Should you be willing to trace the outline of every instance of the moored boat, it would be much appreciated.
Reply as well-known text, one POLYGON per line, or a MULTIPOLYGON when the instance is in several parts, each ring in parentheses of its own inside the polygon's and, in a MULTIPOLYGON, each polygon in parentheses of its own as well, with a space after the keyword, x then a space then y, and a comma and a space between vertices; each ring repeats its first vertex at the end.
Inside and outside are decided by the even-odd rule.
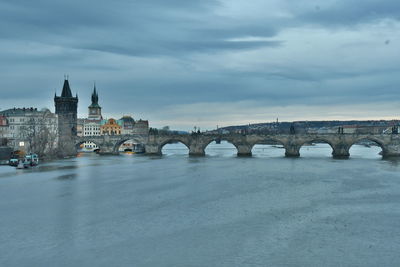
POLYGON ((26 162, 31 166, 37 166, 39 163, 39 158, 37 154, 32 153, 25 155, 25 162, 26 162))
POLYGON ((9 166, 17 167, 19 163, 19 159, 13 158, 9 160, 9 166))

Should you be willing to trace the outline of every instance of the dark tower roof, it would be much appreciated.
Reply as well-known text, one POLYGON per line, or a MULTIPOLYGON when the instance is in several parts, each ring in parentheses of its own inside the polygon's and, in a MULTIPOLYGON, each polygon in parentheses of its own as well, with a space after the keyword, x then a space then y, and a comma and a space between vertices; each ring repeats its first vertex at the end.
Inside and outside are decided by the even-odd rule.
POLYGON ((94 88, 91 98, 92 103, 91 104, 89 107, 100 107, 98 103, 98 94, 96 89, 96 85, 94 83, 94 88))
POLYGON ((62 92, 61 97, 72 97, 72 95, 68 80, 66 79, 65 78, 62 92))
POLYGON ((92 104, 98 104, 98 95, 96 89, 96 85, 94 85, 94 88, 91 99, 92 100, 92 104))

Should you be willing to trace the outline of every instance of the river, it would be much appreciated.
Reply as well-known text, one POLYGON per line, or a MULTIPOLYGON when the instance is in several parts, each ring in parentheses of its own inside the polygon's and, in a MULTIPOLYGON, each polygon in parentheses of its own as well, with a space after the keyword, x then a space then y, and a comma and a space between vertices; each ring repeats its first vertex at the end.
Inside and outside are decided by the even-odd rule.
POLYGON ((165 147, 163 157, 152 157, 137 155, 101 156, 90 154, 71 159, 44 163, 27 171, 0 165, 0 266, 207 266, 398 266, 400 261, 400 161, 381 160, 378 147, 353 146, 349 160, 335 160, 330 157, 331 149, 323 144, 301 148, 302 157, 295 159, 285 158, 283 149, 271 146, 256 146, 252 158, 236 157, 234 148, 227 143, 209 145, 206 157, 189 157, 187 149, 178 144, 165 147))

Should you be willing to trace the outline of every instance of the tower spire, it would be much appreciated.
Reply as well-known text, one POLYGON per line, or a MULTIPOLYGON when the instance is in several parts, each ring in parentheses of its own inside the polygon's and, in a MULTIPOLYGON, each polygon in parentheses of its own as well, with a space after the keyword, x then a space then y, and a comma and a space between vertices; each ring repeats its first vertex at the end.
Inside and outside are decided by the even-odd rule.
POLYGON ((96 84, 94 81, 94 87, 91 99, 92 101, 92 105, 94 105, 98 104, 98 96, 96 88, 96 84))
POLYGON ((102 119, 101 112, 101 108, 98 103, 98 94, 95 81, 94 82, 93 87, 93 91, 91 97, 92 104, 88 107, 89 109, 89 118, 94 119, 98 119, 96 120, 102 119))
POLYGON ((68 79, 68 76, 65 76, 66 80, 65 78, 62 92, 61 97, 72 97, 72 95, 68 79))
POLYGON ((94 80, 94 92, 93 92, 95 95, 97 99, 98 102, 98 96, 96 88, 96 83, 94 80))

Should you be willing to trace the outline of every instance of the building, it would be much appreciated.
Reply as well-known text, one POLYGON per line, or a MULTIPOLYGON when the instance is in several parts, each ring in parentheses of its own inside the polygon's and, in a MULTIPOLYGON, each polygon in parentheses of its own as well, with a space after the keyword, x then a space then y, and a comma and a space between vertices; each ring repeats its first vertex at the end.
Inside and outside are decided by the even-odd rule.
MULTIPOLYGON (((142 120, 136 121, 130 116, 123 116, 120 120, 116 121, 121 125, 122 129, 122 135, 133 135, 138 134, 143 135, 147 135, 149 131, 148 121, 144 121, 142 120)), ((120 152, 129 151, 137 151, 141 149, 142 144, 138 144, 133 140, 128 140, 122 144, 119 149, 120 152)))
POLYGON ((149 131, 149 124, 148 120, 143 120, 139 119, 141 120, 136 121, 134 127, 133 134, 146 135, 148 135, 149 131))
POLYGON ((149 125, 147 120, 141 120, 136 121, 130 116, 124 116, 117 122, 121 122, 122 130, 122 134, 125 135, 136 135, 134 134, 144 135, 148 134, 149 130, 149 125))
POLYGON ((102 122, 104 122, 105 123, 100 126, 100 135, 121 135, 122 131, 122 126, 117 121, 115 119, 111 118, 102 122))
POLYGON ((0 138, 4 139, 5 140, 7 139, 9 127, 7 118, 5 116, 1 115, 0 116, 0 138))
POLYGON ((4 116, 0 115, 0 127, 4 126, 8 126, 7 118, 4 116))
MULTIPOLYGON (((91 103, 88 108, 88 118, 84 119, 78 119, 82 123, 78 123, 78 127, 82 127, 82 131, 79 136, 100 136, 100 128, 102 120, 103 120, 101 112, 101 108, 98 103, 99 99, 95 84, 94 87, 91 98, 91 103)), ((94 142, 86 142, 81 145, 83 151, 91 152, 99 148, 97 146, 94 142)))
MULTIPOLYGON (((82 136, 100 136, 100 131, 101 121, 103 120, 91 119, 83 119, 82 132, 82 136)), ((98 148, 96 144, 92 142, 86 142, 81 145, 82 150, 88 152, 92 152, 98 148)))
POLYGON ((83 135, 84 123, 85 119, 79 118, 78 117, 77 124, 77 136, 82 137, 83 135))
MULTIPOLYGON (((77 128, 77 132, 78 136, 90 136, 113 135, 135 135, 133 134, 147 135, 149 131, 149 126, 148 121, 140 120, 136 121, 130 116, 123 116, 120 120, 110 119, 103 119, 101 106, 99 104, 99 98, 96 86, 95 84, 93 90, 91 97, 91 103, 88 107, 88 118, 80 119, 78 121, 77 128)), ((82 151, 89 152, 99 149, 96 144, 92 142, 84 142, 81 146, 82 151)), ((132 147, 131 143, 127 142, 126 146, 132 147)))
POLYGON ((121 121, 122 130, 122 134, 124 135, 128 135, 133 134, 133 132, 135 124, 135 120, 130 116, 124 116, 118 121, 121 121))
POLYGON ((73 98, 68 79, 65 79, 62 91, 61 96, 55 95, 54 99, 55 105, 55 112, 58 116, 58 127, 59 149, 62 154, 67 156, 71 156, 76 154, 75 147, 75 140, 74 140, 77 135, 77 114, 78 96, 74 97, 73 98))
POLYGON ((100 129, 102 120, 97 120, 85 119, 83 126, 83 136, 100 136, 101 134, 100 129))
POLYGON ((16 108, 0 111, 0 120, 2 127, 0 125, 1 137, 8 139, 8 145, 12 147, 14 151, 18 150, 26 152, 32 152, 40 154, 48 150, 55 148, 58 140, 58 116, 47 109, 38 110, 37 108, 30 107, 32 108, 16 108))
POLYGON ((100 128, 102 120, 103 120, 101 112, 101 108, 98 103, 99 98, 96 89, 95 85, 94 88, 91 98, 92 102, 91 104, 88 108, 88 118, 84 119, 83 128, 83 136, 99 136, 100 134, 100 128))
POLYGON ((93 120, 102 120, 101 108, 98 103, 98 95, 96 90, 96 86, 94 84, 94 89, 91 98, 92 103, 91 104, 88 108, 89 112, 88 113, 88 118, 93 120))

